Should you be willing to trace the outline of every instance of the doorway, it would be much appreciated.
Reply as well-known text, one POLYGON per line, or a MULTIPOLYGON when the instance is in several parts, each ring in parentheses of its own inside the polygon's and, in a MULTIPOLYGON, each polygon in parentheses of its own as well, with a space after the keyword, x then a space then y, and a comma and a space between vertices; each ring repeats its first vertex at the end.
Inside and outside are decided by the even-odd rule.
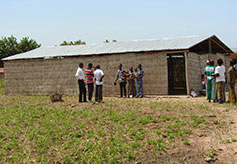
POLYGON ((168 94, 171 95, 186 95, 187 93, 186 83, 185 68, 185 60, 184 53, 173 53, 171 54, 167 54, 168 70, 168 94))

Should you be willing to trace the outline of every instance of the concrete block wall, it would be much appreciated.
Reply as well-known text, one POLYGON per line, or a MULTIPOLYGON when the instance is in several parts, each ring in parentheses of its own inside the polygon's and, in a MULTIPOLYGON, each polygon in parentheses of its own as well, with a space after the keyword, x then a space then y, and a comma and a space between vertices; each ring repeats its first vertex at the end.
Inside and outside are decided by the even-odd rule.
MULTIPOLYGON (((226 69, 227 78, 227 82, 229 78, 228 77, 228 73, 227 73, 230 66, 230 61, 231 59, 229 54, 224 54, 218 53, 216 54, 205 54, 200 56, 201 62, 202 73, 204 73, 204 70, 206 66, 206 61, 209 59, 214 59, 215 63, 215 66, 219 65, 217 64, 217 60, 220 58, 224 61, 224 65, 226 69)), ((228 91, 229 91, 229 85, 225 85, 225 90, 228 91)))
POLYGON ((195 53, 190 52, 190 54, 189 52, 187 56, 188 62, 187 60, 188 68, 188 75, 189 85, 189 89, 192 89, 199 94, 199 90, 200 91, 202 90, 201 79, 202 68, 200 66, 200 55, 199 55, 195 53))
MULTIPOLYGON (((204 74, 204 70, 206 66, 206 61, 209 59, 214 59, 215 63, 215 66, 217 66, 217 60, 220 58, 222 58, 227 71, 229 67, 230 57, 229 55, 225 54, 218 53, 216 54, 199 54, 191 52, 189 52, 188 55, 188 71, 189 69, 188 76, 190 89, 192 88, 197 92, 201 91, 202 90, 201 79, 201 75, 204 74)), ((228 86, 226 84, 226 90, 228 90, 228 86)))
POLYGON ((5 93, 12 95, 16 94, 33 95, 50 94, 55 92, 62 93, 66 95, 78 95, 78 85, 75 76, 76 71, 80 62, 84 62, 84 67, 85 69, 90 62, 94 65, 100 64, 105 74, 104 83, 104 96, 113 96, 119 94, 119 85, 114 86, 113 82, 115 79, 119 63, 123 64, 124 69, 128 69, 132 66, 135 68, 138 64, 142 64, 145 73, 144 80, 144 92, 148 95, 164 95, 168 94, 168 74, 166 54, 157 52, 142 52, 138 53, 133 53, 89 56, 65 57, 63 60, 55 59, 46 60, 42 59, 17 60, 9 61, 5 61, 5 93))
POLYGON ((218 54, 202 54, 200 55, 201 67, 203 73, 205 72, 203 72, 206 66, 206 61, 209 59, 214 59, 215 63, 215 66, 217 66, 217 61, 219 58, 223 59, 224 63, 224 65, 226 68, 227 71, 229 67, 230 57, 230 56, 226 54, 216 53, 218 54))

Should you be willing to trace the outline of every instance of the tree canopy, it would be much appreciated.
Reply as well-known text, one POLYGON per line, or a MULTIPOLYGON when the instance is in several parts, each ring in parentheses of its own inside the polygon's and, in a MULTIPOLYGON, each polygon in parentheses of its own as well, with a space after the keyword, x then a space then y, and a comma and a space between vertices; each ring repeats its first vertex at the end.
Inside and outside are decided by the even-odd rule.
MULTIPOLYGON (((104 42, 105 43, 109 43, 110 41, 106 39, 104 42)), ((112 42, 117 42, 117 40, 112 40, 112 42)))
POLYGON ((66 42, 68 41, 64 41, 59 45, 61 46, 74 45, 86 45, 86 42, 81 40, 77 40, 79 41, 72 41, 66 42))
MULTIPOLYGON (((0 59, 17 54, 25 52, 32 50, 41 46, 41 45, 36 42, 35 40, 31 39, 28 37, 23 37, 18 43, 17 40, 14 36, 9 36, 11 37, 2 37, 2 39, 0 41, 0 59)), ((0 61, 0 67, 3 67, 3 61, 0 61)))

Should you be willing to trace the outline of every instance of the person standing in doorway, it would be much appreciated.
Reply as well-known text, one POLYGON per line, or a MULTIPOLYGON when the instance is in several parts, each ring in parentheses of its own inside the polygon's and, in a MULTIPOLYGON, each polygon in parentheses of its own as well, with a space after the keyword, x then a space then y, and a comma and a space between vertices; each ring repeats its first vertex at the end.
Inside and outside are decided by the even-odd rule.
POLYGON ((95 97, 95 101, 99 102, 103 102, 103 91, 102 93, 103 87, 103 82, 104 74, 102 70, 100 69, 100 65, 98 65, 97 64, 96 69, 94 72, 94 76, 96 83, 96 90, 95 97))
POLYGON ((136 81, 137 93, 136 97, 139 98, 137 97, 142 98, 144 96, 143 87, 143 82, 144 72, 142 68, 142 65, 140 64, 138 65, 137 74, 136 81))
POLYGON ((123 97, 123 91, 124 93, 125 98, 126 96, 126 71, 122 68, 122 64, 119 64, 117 73, 116 78, 114 82, 115 86, 118 79, 119 80, 120 86, 120 97, 123 97))
POLYGON ((235 62, 234 61, 230 61, 230 67, 228 71, 229 76, 230 92, 229 99, 231 103, 236 103, 236 99, 237 101, 236 97, 235 88, 236 78, 237 80, 236 73, 236 69, 234 67, 235 62))
POLYGON ((85 78, 83 68, 83 63, 80 63, 76 73, 75 76, 77 78, 79 87, 79 100, 80 104, 82 102, 87 102, 86 98, 86 94, 85 81, 84 82, 85 78), (84 101, 82 101, 82 95, 84 99, 84 101))
POLYGON ((225 90, 226 74, 226 70, 224 64, 223 66, 223 61, 222 59, 218 59, 217 61, 218 65, 216 68, 215 73, 216 81, 217 95, 218 103, 220 104, 224 102, 225 100, 225 90))
POLYGON ((92 101, 92 97, 94 88, 94 80, 93 82, 94 75, 94 71, 92 69, 93 66, 91 62, 90 64, 89 62, 88 67, 89 68, 85 69, 86 77, 86 81, 88 89, 88 101, 92 101))

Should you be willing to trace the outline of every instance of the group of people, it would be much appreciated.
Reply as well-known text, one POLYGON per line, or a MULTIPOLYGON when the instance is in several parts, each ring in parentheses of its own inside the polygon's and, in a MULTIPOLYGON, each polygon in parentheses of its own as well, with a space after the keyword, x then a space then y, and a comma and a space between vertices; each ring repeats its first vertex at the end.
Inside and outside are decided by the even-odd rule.
MULTIPOLYGON (((104 72, 101 70, 100 65, 93 67, 92 63, 89 63, 87 68, 84 71, 83 68, 84 67, 83 63, 80 63, 76 73, 75 76, 77 78, 79 87, 79 100, 78 100, 80 103, 85 102, 87 102, 87 98, 86 95, 87 91, 86 89, 86 85, 87 83, 88 93, 88 101, 92 101, 92 97, 94 88, 94 80, 96 84, 95 101, 99 102, 103 102, 103 96, 102 92, 103 88, 103 84, 104 72)), ((129 96, 142 98, 144 96, 142 78, 143 80, 144 72, 142 69, 142 65, 140 63, 138 66, 134 71, 132 66, 129 71, 127 71, 122 68, 122 64, 120 64, 117 72, 115 82, 114 80, 114 85, 116 85, 116 83, 119 79, 120 89, 120 97, 126 96, 131 97, 129 96), (128 82, 128 94, 126 88, 128 82)))
POLYGON ((138 66, 134 71, 133 68, 134 67, 130 67, 129 71, 127 71, 122 68, 122 64, 119 64, 117 73, 116 78, 114 82, 114 85, 118 84, 117 83, 117 81, 119 81, 120 91, 120 97, 122 97, 124 96, 129 98, 130 96, 138 98, 142 98, 144 96, 143 87, 143 81, 142 81, 144 74, 144 69, 143 71, 142 66, 140 63, 138 66), (128 82, 128 94, 126 91, 126 86, 128 82))
MULTIPOLYGON (((96 84, 95 101, 103 102, 103 94, 102 96, 103 84, 104 73, 101 69, 99 64, 95 68, 90 62, 87 69, 83 70, 84 65, 81 62, 77 71, 75 75, 78 81, 79 89, 79 102, 87 102, 86 95, 86 83, 88 90, 88 100, 92 102, 92 98, 94 87, 94 80, 96 84)), ((210 103, 211 101, 221 103, 225 102, 225 85, 227 82, 226 70, 222 59, 217 59, 217 65, 215 68, 215 63, 213 59, 207 60, 207 65, 205 68, 204 72, 206 84, 206 93, 207 99, 210 103)), ((128 71, 124 70, 122 64, 119 64, 118 69, 114 83, 115 86, 119 80, 120 93, 120 97, 128 97, 133 96, 131 97, 141 98, 144 96, 143 87, 143 83, 144 71, 140 63, 134 71, 132 66, 128 71), (128 83, 128 88, 126 87, 128 83)), ((229 96, 229 101, 233 103, 237 101, 235 88, 235 84, 237 79, 237 71, 236 60, 232 60, 230 63, 230 68, 228 69, 229 85, 230 89, 229 96)))
POLYGON ((82 103, 82 102, 87 102, 86 95, 85 79, 88 89, 88 100, 91 101, 92 101, 92 97, 94 88, 94 80, 96 84, 96 86, 95 101, 100 102, 104 101, 103 100, 103 94, 102 96, 103 83, 104 73, 101 69, 99 64, 95 67, 90 63, 88 64, 88 68, 83 71, 83 67, 84 67, 83 63, 80 63, 76 73, 75 76, 77 78, 79 87, 79 102, 82 103), (86 75, 86 80, 85 77, 85 73, 86 75), (82 100, 83 97, 83 101, 82 100))
MULTIPOLYGON (((225 84, 227 84, 227 76, 225 66, 223 65, 223 61, 222 59, 218 59, 217 61, 217 65, 215 68, 215 63, 213 59, 211 59, 207 61, 207 66, 206 66, 204 71, 206 83, 206 93, 207 99, 210 103, 212 99, 214 101, 212 102, 217 102, 220 104, 224 102, 225 102, 225 84)), ((237 77, 237 72, 235 64, 236 64, 236 60, 232 60, 231 62, 230 60, 230 68, 228 69, 229 85, 230 89, 229 96, 229 101, 233 103, 234 103, 237 101, 236 96, 235 85, 237 77)))

